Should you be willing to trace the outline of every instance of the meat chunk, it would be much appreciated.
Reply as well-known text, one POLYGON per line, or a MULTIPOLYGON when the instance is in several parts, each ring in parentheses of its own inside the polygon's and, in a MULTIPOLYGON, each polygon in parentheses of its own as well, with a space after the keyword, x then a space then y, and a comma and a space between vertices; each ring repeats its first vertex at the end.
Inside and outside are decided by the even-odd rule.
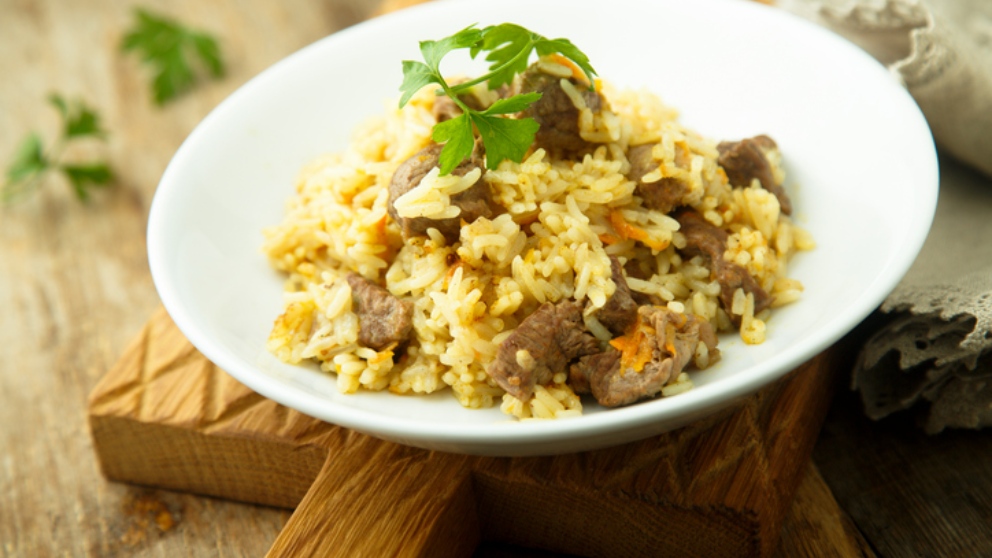
POLYGON ((709 260, 711 271, 721 288, 720 300, 722 305, 735 324, 739 325, 740 317, 731 313, 733 297, 736 290, 741 287, 746 294, 752 294, 754 298, 754 312, 758 313, 771 305, 773 299, 742 266, 724 259, 728 234, 723 230, 706 221, 704 217, 695 211, 686 209, 677 212, 674 216, 680 225, 680 230, 686 239, 686 247, 681 251, 688 256, 701 255, 709 260))
POLYGON ((406 341, 412 328, 412 319, 413 305, 408 301, 401 300, 376 284, 354 273, 350 273, 346 279, 352 290, 352 295, 359 321, 359 341, 362 345, 380 351, 392 345, 399 345, 406 341))
POLYGON ((463 113, 456 103, 448 96, 443 95, 435 98, 432 110, 432 114, 437 122, 440 123, 459 116, 463 113))
POLYGON ((621 352, 609 346, 604 351, 580 357, 577 362, 572 364, 569 371, 569 384, 576 394, 587 394, 592 393, 592 382, 602 383, 602 378, 619 373, 621 352))
MULTIPOLYGON (((451 203, 458 206, 461 210, 460 216, 444 219, 433 219, 425 217, 408 218, 399 216, 394 206, 395 200, 419 184, 422 179, 437 165, 443 144, 432 144, 412 156, 399 166, 393 175, 389 188, 388 214, 399 224, 404 239, 425 235, 428 228, 437 228, 450 244, 458 239, 462 220, 470 223, 481 217, 493 217, 491 192, 487 183, 481 179, 468 189, 451 197, 451 203)), ((471 160, 465 161, 451 172, 457 175, 462 176, 483 165, 477 149, 471 160)))
POLYGON ((568 370, 567 366, 573 359, 599 351, 599 343, 585 329, 582 319, 582 304, 571 300, 555 304, 545 303, 523 321, 512 334, 500 344, 495 359, 486 372, 505 390, 522 401, 528 401, 533 395, 535 386, 549 383, 554 373, 568 370))
POLYGON ((600 95, 583 84, 572 78, 563 78, 543 72, 538 62, 521 75, 519 93, 539 92, 543 96, 520 114, 521 117, 532 117, 540 126, 535 137, 535 145, 545 149, 550 155, 561 158, 576 159, 595 148, 596 144, 587 141, 581 137, 579 123, 580 112, 569 96, 562 88, 560 83, 562 79, 568 79, 580 93, 587 107, 595 114, 603 109, 603 101, 600 95))
POLYGON ((656 144, 643 144, 629 148, 627 155, 631 168, 627 175, 629 179, 637 184, 635 191, 644 201, 645 206, 667 214, 682 204, 682 200, 689 190, 689 186, 682 180, 675 177, 665 177, 653 182, 644 182, 643 177, 658 168, 658 163, 652 156, 652 149, 656 144))
POLYGON ((772 193, 778 199, 782 213, 790 216, 792 212, 791 201, 782 186, 776 182, 770 161, 769 156, 778 149, 773 139, 765 135, 760 135, 753 138, 749 138, 734 142, 721 142, 717 147, 719 154, 718 162, 725 171, 731 185, 738 187, 749 187, 754 179, 758 179, 762 187, 772 193))
POLYGON ((614 336, 621 335, 636 323, 638 305, 633 296, 624 276, 622 267, 618 259, 614 256, 610 256, 611 266, 611 277, 617 287, 611 297, 598 312, 597 318, 614 336))
POLYGON ((660 306, 642 306, 638 312, 637 332, 633 332, 621 343, 622 351, 612 347, 600 353, 581 357, 570 369, 570 383, 578 393, 592 393, 599 403, 608 407, 622 406, 657 395, 665 385, 675 380, 691 361, 700 343, 704 344, 711 355, 716 355, 717 338, 710 323, 696 316, 681 314, 660 306), (650 360, 643 362, 638 358, 641 353, 650 355, 650 360))
POLYGON ((722 229, 710 223, 698 212, 690 209, 683 209, 672 216, 678 221, 680 226, 679 230, 686 238, 686 246, 682 251, 688 255, 692 256, 700 254, 704 256, 714 264, 723 260, 723 254, 726 249, 728 233, 722 229))

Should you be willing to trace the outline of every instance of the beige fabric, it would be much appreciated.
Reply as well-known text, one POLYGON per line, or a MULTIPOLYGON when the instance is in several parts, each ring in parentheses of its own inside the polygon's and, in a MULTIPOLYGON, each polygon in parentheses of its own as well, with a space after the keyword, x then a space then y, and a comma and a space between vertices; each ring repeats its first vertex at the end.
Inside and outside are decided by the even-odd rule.
POLYGON ((925 114, 941 152, 941 191, 934 223, 922 252, 905 278, 882 306, 881 325, 870 324, 875 333, 865 342, 854 371, 853 386, 861 392, 867 414, 876 419, 918 404, 925 410, 923 424, 928 432, 938 432, 947 427, 977 428, 992 425, 992 0, 781 0, 778 5, 831 28, 866 49, 900 77, 925 114))
POLYGON ((855 367, 853 384, 861 393, 867 415, 877 419, 925 400, 931 402, 923 422, 927 431, 938 432, 946 427, 982 427, 992 425, 992 244, 992 181, 970 168, 946 158, 942 162, 941 193, 933 226, 919 257, 907 275, 881 307, 888 320, 865 344, 855 367))
POLYGON ((902 80, 926 116, 939 146, 962 161, 992 176, 992 72, 992 3, 988 0, 779 0, 781 7, 823 24, 859 45, 891 68, 902 80))

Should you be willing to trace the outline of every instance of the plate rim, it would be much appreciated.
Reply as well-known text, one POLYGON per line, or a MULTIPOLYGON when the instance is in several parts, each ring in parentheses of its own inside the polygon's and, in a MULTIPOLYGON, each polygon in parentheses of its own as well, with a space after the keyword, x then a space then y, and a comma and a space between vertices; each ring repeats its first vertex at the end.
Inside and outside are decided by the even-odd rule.
MULTIPOLYGON (((212 362, 251 389, 282 404, 320 419, 386 439, 433 449, 493 455, 540 455, 574 450, 585 439, 615 434, 620 438, 621 431, 650 431, 652 422, 677 422, 676 417, 712 413, 778 379, 835 343, 876 308, 907 272, 925 241, 936 207, 939 173, 936 149, 922 112, 906 90, 901 91, 916 110, 916 116, 923 124, 930 149, 928 154, 932 164, 930 197, 917 207, 930 207, 922 217, 928 226, 914 229, 915 235, 901 243, 903 256, 893 263, 893 272, 886 278, 874 277, 875 289, 866 289, 861 298, 869 299, 855 314, 857 318, 850 327, 838 323, 850 321, 835 317, 836 326, 817 336, 801 360, 788 351, 774 356, 757 377, 737 374, 671 399, 665 407, 647 412, 632 406, 565 420, 516 422, 472 423, 468 425, 432 423, 428 429, 420 422, 409 423, 362 408, 348 407, 341 412, 326 400, 288 385, 264 373, 246 373, 244 365, 208 339, 204 331, 182 304, 168 272, 164 267, 162 221, 175 201, 168 186, 200 135, 241 96, 250 94, 253 86, 317 50, 326 48, 394 20, 444 11, 453 5, 471 3, 466 0, 441 0, 371 19, 323 38, 285 57, 242 85, 210 112, 189 135, 176 152, 163 174, 151 205, 147 231, 149 262, 154 283, 166 310, 189 341, 212 362)), ((734 9, 766 10, 778 17, 794 18, 793 22, 856 50, 880 68, 885 68, 848 40, 825 29, 782 10, 735 0, 696 0, 698 5, 734 5, 734 9)))

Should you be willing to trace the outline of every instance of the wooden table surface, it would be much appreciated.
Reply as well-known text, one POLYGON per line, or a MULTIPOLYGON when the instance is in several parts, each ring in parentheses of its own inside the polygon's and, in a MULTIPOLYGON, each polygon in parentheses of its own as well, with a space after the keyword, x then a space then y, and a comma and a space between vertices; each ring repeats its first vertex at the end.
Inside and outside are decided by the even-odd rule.
MULTIPOLYGON (((183 139, 213 107, 240 85, 280 58, 330 33, 363 20, 385 8, 377 3, 357 0, 309 1, 147 1, 139 4, 217 34, 228 65, 228 74, 161 108, 150 103, 147 70, 117 48, 136 4, 119 0, 0 0, 0 160, 5 166, 24 137, 35 130, 48 140, 57 134, 58 117, 45 100, 51 91, 85 99, 99 111, 110 136, 105 152, 117 178, 112 186, 81 205, 60 177, 49 177, 38 191, 20 203, 0 210, 0 331, 7 340, 0 348, 0 553, 6 556, 92 555, 203 556, 257 556, 265 552, 289 517, 289 512, 107 482, 99 473, 85 419, 88 393, 160 303, 147 267, 145 232, 149 207, 160 175, 183 139)), ((813 459, 851 522, 878 556, 992 556, 992 440, 984 433, 956 432, 926 438, 904 419, 872 424, 864 419, 853 396, 845 393, 837 397, 813 459)), ((524 551, 489 549, 486 553, 520 555, 524 551)), ((802 541, 791 541, 789 548, 801 556, 802 541)))

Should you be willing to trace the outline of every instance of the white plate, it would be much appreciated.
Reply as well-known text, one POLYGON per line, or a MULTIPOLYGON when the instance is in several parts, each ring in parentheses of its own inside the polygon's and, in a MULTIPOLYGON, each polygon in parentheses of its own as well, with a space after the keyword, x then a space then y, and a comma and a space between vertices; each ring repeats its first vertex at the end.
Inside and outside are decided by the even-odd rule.
MULTIPOLYGON (((499 455, 535 455, 587 450, 649 437, 705 416, 775 380, 825 349, 867 316, 899 281, 917 254, 928 231, 936 203, 938 176, 935 152, 928 128, 914 101, 880 64, 840 37, 781 11, 741 0, 465 1, 431 3, 357 25, 309 46, 266 70, 217 107, 188 137, 165 172, 152 205, 147 238, 151 270, 164 305, 183 333, 205 356, 259 394, 318 418, 397 442, 446 451, 499 455), (583 417, 556 421, 512 422, 498 410, 463 410, 448 392, 421 398, 380 393, 338 394, 334 378, 309 367, 284 365, 264 349, 273 319, 282 311, 282 277, 270 269, 261 252, 261 228, 278 223, 299 169, 319 154, 343 149, 357 123, 381 111, 386 101, 398 95, 402 59, 419 59, 418 40, 442 38, 472 23, 516 22, 549 37, 568 37, 585 51, 603 78, 622 87, 646 87, 683 112, 683 122, 708 137, 731 140, 767 132, 781 145, 798 222, 812 233, 819 247, 794 259, 789 275, 801 280, 806 289, 801 302, 777 310, 768 323, 768 341, 748 347, 731 335, 721 338, 722 362, 693 376, 697 388, 681 395, 607 411, 588 405, 583 417)), ((445 71, 479 71, 463 55, 465 68, 453 62, 445 71)))

